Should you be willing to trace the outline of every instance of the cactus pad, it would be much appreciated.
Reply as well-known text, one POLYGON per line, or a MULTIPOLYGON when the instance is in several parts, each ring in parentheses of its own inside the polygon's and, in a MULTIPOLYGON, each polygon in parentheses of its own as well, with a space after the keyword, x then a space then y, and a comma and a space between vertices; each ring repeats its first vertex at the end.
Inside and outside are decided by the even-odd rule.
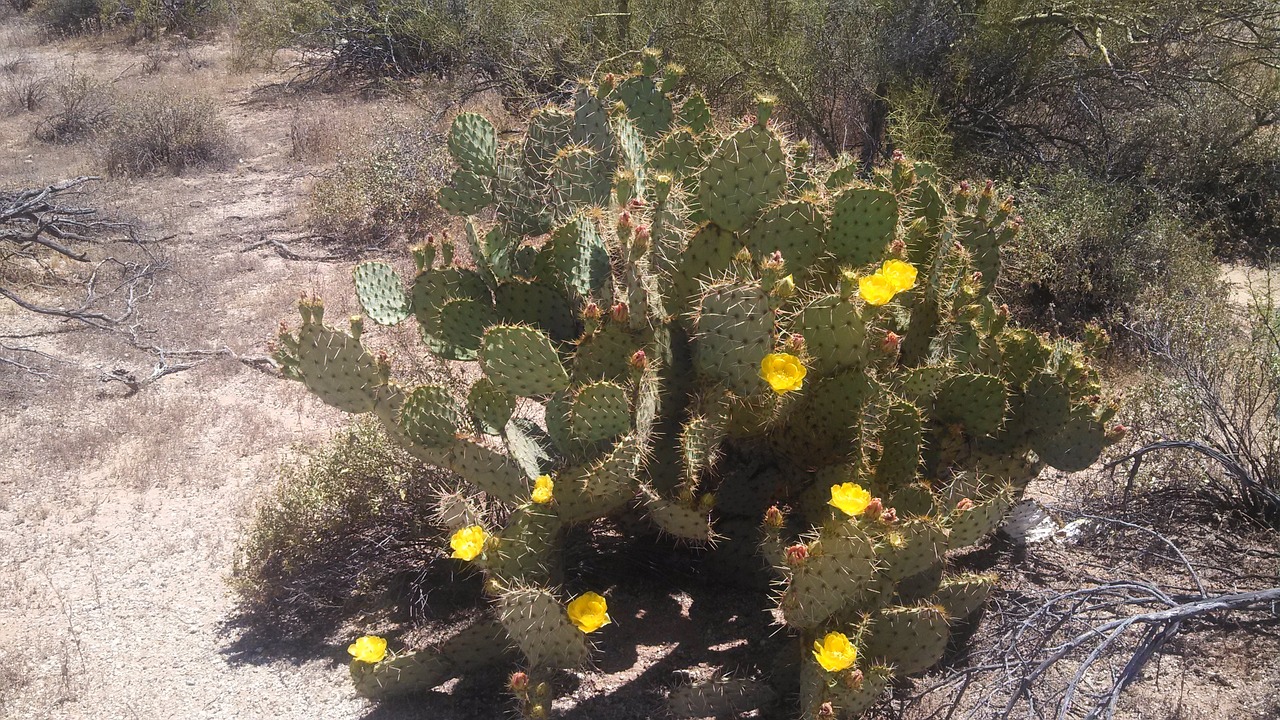
POLYGON ((391 265, 381 262, 366 262, 356 266, 353 272, 354 282, 361 307, 367 317, 382 325, 395 325, 408 317, 410 311, 409 301, 399 276, 391 265))
POLYGON ((893 194, 885 190, 870 188, 848 188, 839 193, 832 201, 832 213, 825 247, 841 262, 859 266, 878 261, 886 251, 889 242, 893 240, 898 222, 898 203, 893 194))
POLYGON ((568 386, 568 376, 549 338, 543 332, 527 326, 499 325, 490 328, 485 332, 479 354, 482 368, 497 387, 519 398, 553 393, 568 386))
POLYGON ((774 133, 766 127, 757 124, 736 133, 725 139, 709 159, 700 176, 698 198, 705 216, 720 227, 732 231, 745 230, 759 212, 776 200, 783 192, 787 180, 786 156, 780 141, 774 133))

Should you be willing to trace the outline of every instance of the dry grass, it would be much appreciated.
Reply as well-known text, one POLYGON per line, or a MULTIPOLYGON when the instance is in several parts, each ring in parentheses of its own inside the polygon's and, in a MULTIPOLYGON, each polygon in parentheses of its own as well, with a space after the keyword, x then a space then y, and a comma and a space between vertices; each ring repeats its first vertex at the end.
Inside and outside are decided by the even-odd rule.
POLYGON ((346 122, 333 110, 309 111, 300 108, 295 112, 291 121, 289 137, 291 145, 290 158, 302 162, 324 162, 334 160, 337 156, 345 138, 350 138, 355 129, 352 123, 346 122))
POLYGON ((0 69, 3 79, 0 83, 0 95, 7 110, 12 113, 33 112, 40 109, 49 95, 49 79, 44 75, 20 71, 6 72, 0 69))
POLYGON ((108 172, 115 176, 134 176, 151 174, 161 170, 178 173, 188 168, 223 165, 233 157, 235 145, 225 122, 220 116, 216 105, 210 97, 183 92, 173 87, 161 88, 140 92, 122 100, 105 140, 105 162, 108 172))

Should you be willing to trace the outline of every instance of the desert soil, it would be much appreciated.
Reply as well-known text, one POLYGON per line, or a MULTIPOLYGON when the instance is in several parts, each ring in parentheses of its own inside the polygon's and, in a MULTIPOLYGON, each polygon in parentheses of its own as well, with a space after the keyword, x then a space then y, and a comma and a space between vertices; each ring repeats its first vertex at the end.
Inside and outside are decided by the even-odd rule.
MULTIPOLYGON (((26 57, 30 67, 52 70, 72 66, 123 89, 157 85, 194 89, 214 96, 240 145, 230 167, 97 183, 94 200, 142 224, 169 266, 136 318, 152 342, 167 348, 232 351, 151 383, 132 396, 101 375, 118 368, 146 378, 155 359, 102 336, 66 331, 67 323, 23 313, 10 303, 0 303, 0 335, 67 361, 47 367, 47 379, 0 365, 0 635, 0 717, 79 718, 463 718, 500 716, 503 711, 473 700, 375 708, 352 693, 345 666, 344 642, 335 636, 330 653, 291 661, 226 626, 237 601, 229 584, 237 538, 294 445, 324 441, 344 420, 298 386, 236 360, 263 355, 278 321, 294 317, 293 304, 301 291, 317 291, 339 319, 351 311, 350 262, 286 260, 267 246, 245 250, 260 239, 278 239, 304 254, 325 255, 332 249, 307 242, 305 193, 324 166, 291 159, 289 131, 295 113, 326 112, 358 122, 388 109, 391 100, 363 100, 355 92, 292 93, 269 90, 290 77, 282 72, 233 72, 229 42, 125 45, 117 37, 42 43, 19 26, 0 27, 0 55, 26 57)), ((728 607, 714 609, 711 622, 689 626, 690 599, 674 596, 651 614, 662 619, 648 636, 621 631, 608 642, 619 654, 582 678, 576 701, 628 684, 637 688, 629 699, 582 702, 577 718, 644 718, 655 708, 654 686, 670 681, 669 672, 649 673, 677 648, 671 633, 715 639, 714 625, 740 622, 728 607)), ((1271 668, 1207 654, 1228 667, 1227 678, 1198 671, 1153 679, 1145 701, 1123 713, 1134 718, 1215 718, 1227 706, 1238 720, 1264 719, 1279 681, 1271 668), (1204 691, 1239 697, 1238 703, 1205 702, 1204 691)), ((32 187, 82 174, 103 173, 96 144, 48 145, 32 137, 39 112, 0 116, 0 185, 32 187)), ((52 305, 71 301, 33 286, 32 296, 52 305)), ((742 650, 741 643, 716 638, 721 651, 742 650)))

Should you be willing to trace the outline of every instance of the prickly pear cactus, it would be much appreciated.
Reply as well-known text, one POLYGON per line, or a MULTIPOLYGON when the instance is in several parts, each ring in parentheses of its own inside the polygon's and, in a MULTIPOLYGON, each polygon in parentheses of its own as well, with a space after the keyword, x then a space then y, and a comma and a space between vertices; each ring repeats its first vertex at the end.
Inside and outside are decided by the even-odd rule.
MULTIPOLYGON (((441 358, 475 363, 479 378, 463 398, 433 386, 406 387, 392 380, 388 361, 363 349, 360 317, 345 331, 326 325, 319 300, 303 301, 301 328, 281 333, 277 355, 284 372, 342 411, 373 414, 417 458, 453 471, 508 510, 504 525, 482 526, 457 497, 442 498, 441 515, 454 531, 451 556, 484 572, 493 614, 438 648, 351 663, 358 692, 376 697, 432 687, 515 655, 525 664, 511 685, 527 716, 546 717, 551 706, 550 671, 587 664, 594 648, 587 637, 608 624, 607 599, 591 593, 572 599, 562 593, 561 539, 567 526, 637 511, 662 532, 693 545, 738 544, 776 574, 778 615, 795 642, 789 651, 800 664, 800 717, 858 716, 898 677, 937 664, 953 626, 980 609, 995 579, 947 573, 947 557, 990 534, 1044 464, 1070 471, 1090 466, 1114 436, 1107 428, 1114 411, 1079 346, 1009 326, 1007 311, 994 297, 1002 247, 1018 234, 1020 220, 992 188, 944 187, 934 168, 900 157, 865 180, 846 165, 818 168, 770 122, 771 100, 762 99, 757 117, 732 128, 715 126, 700 96, 676 97, 676 71, 659 72, 655 55, 630 74, 581 87, 567 105, 536 112, 522 141, 506 143, 479 114, 459 114, 447 138, 458 167, 439 201, 463 220, 469 265, 458 264, 448 241, 416 248, 416 277, 403 279, 387 263, 363 263, 353 273, 364 318, 382 325, 416 321, 427 350, 441 358)), ((726 679, 673 693, 672 712, 742 709, 754 699, 794 696, 794 688, 754 688, 750 680, 726 679)))

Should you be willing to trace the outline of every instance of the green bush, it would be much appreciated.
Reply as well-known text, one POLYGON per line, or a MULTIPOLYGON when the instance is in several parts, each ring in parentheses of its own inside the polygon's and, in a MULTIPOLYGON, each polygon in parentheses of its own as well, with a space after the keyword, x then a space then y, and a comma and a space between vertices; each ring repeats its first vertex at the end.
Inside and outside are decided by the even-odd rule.
POLYGON ((105 143, 105 160, 108 172, 113 175, 142 175, 164 170, 177 173, 189 167, 223 163, 231 159, 234 143, 226 124, 212 99, 167 88, 142 92, 121 100, 118 111, 110 126, 105 143))
POLYGON ((32 12, 37 21, 56 33, 71 34, 101 29, 101 6, 99 0, 37 0, 32 7, 32 12))
POLYGON ((1006 296, 1028 321, 1058 325, 1074 333, 1093 320, 1114 327, 1127 321, 1135 307, 1150 296, 1170 298, 1200 293, 1218 283, 1218 271, 1209 245, 1178 217, 1160 195, 1121 183, 1104 183, 1074 171, 1041 175, 1020 194, 1025 232, 1009 250, 1010 273, 1006 296))
POLYGON ((419 227, 437 214, 436 193, 446 178, 444 163, 445 153, 442 139, 411 123, 387 121, 379 124, 384 133, 365 143, 358 142, 341 148, 334 173, 316 183, 310 194, 310 221, 318 233, 331 236, 378 239, 406 234, 419 227))
POLYGON ((282 466, 275 489, 259 503, 238 550, 234 581, 247 613, 294 628, 328 630, 337 616, 357 608, 373 609, 410 583, 413 573, 431 557, 414 552, 415 542, 438 542, 442 532, 429 523, 428 500, 439 500, 440 473, 428 469, 389 441, 376 424, 364 422, 339 432, 328 444, 282 466))

